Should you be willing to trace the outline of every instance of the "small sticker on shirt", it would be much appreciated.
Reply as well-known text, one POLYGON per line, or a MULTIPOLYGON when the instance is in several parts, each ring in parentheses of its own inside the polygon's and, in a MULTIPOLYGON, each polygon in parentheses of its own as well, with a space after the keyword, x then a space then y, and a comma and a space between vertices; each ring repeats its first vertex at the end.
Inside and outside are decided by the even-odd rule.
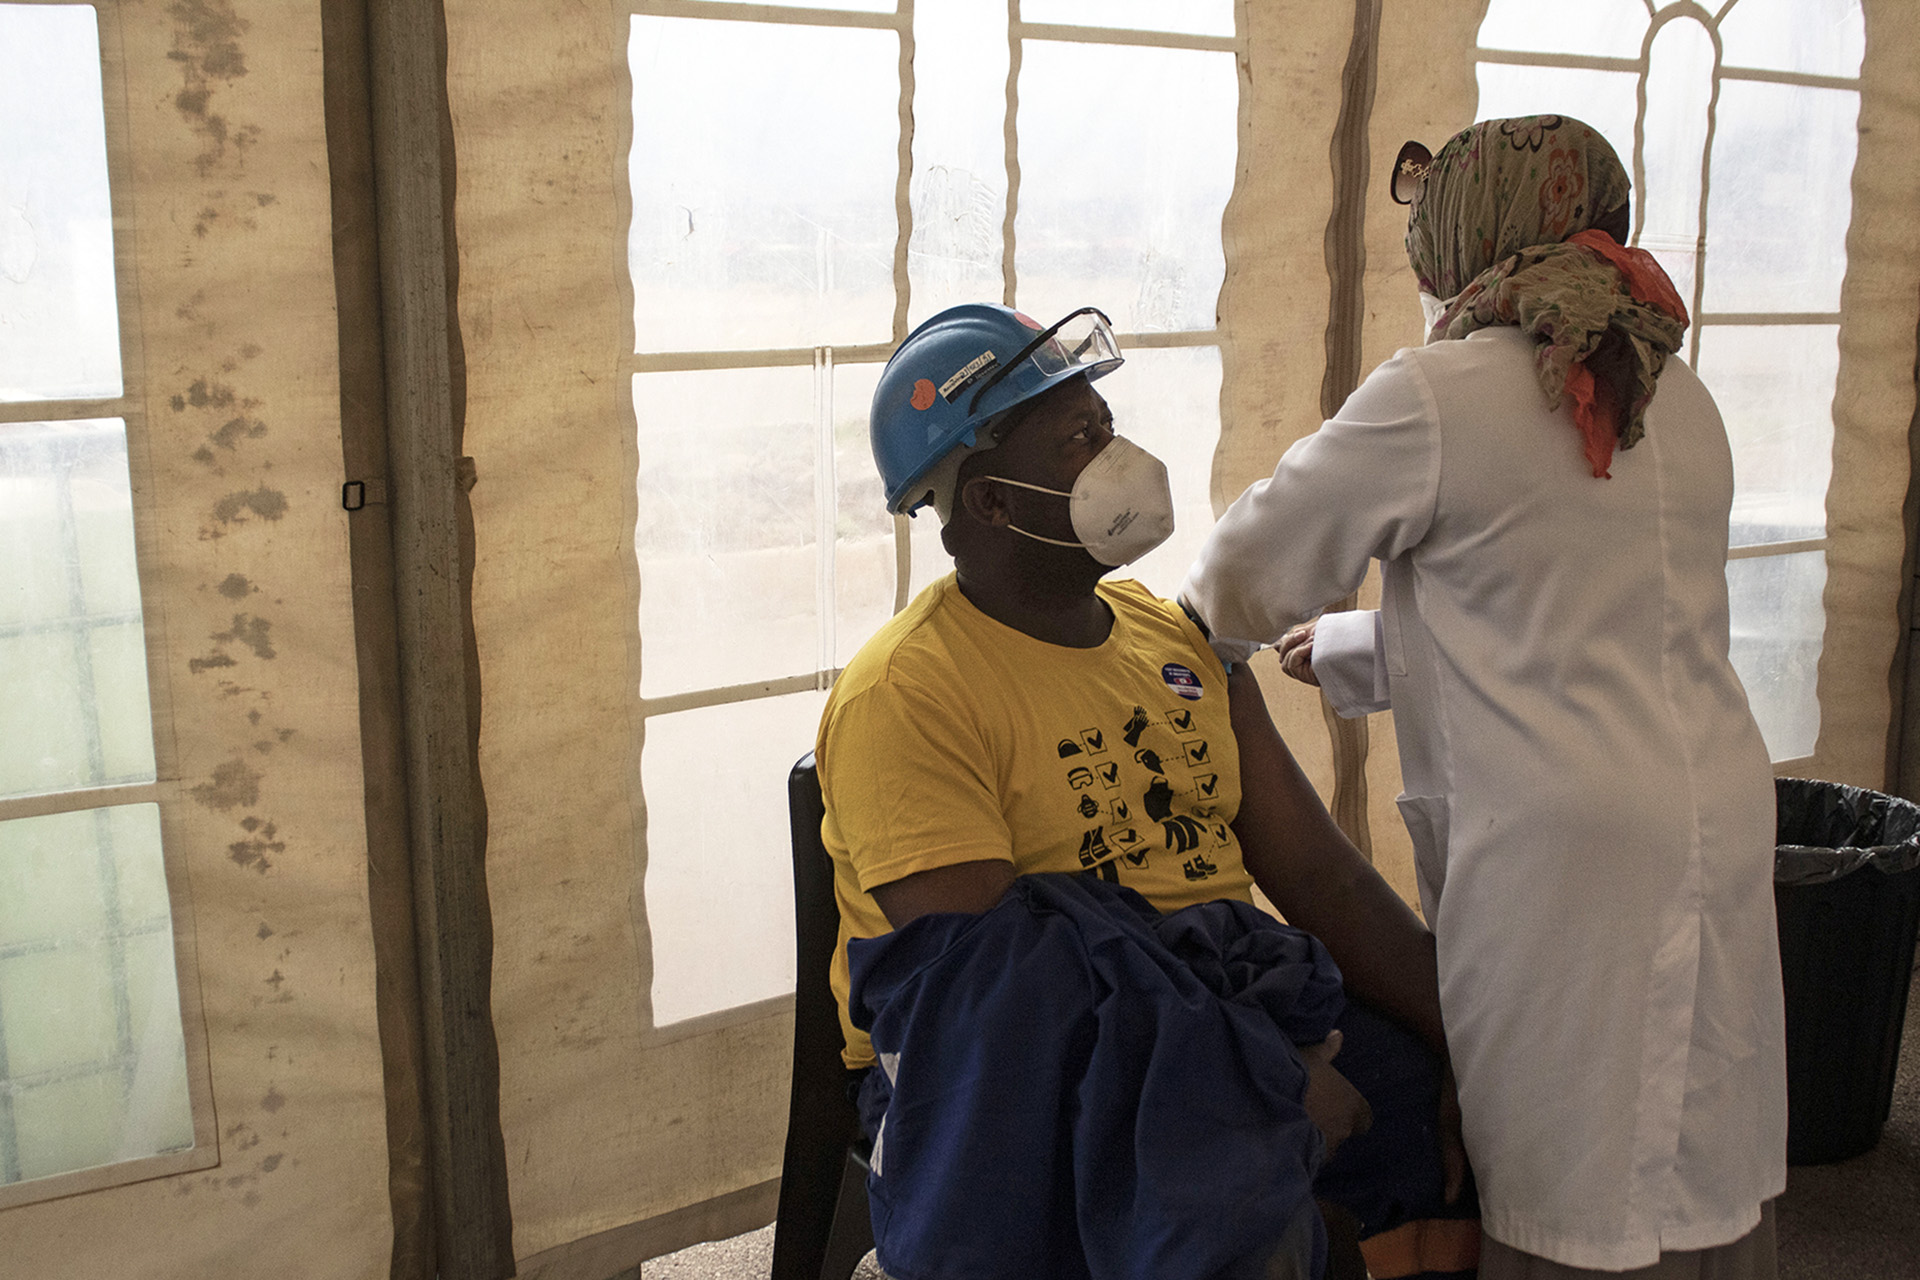
POLYGON ((1164 682, 1175 693, 1185 699, 1194 700, 1201 698, 1203 690, 1199 677, 1188 667, 1174 662, 1163 665, 1161 674, 1164 682))

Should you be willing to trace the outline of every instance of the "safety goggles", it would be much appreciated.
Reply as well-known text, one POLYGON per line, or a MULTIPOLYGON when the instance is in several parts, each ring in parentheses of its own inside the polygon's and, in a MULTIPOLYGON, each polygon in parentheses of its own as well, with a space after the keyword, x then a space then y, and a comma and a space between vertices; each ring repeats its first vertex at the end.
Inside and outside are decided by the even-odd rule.
POLYGON ((1098 370, 1111 368, 1123 361, 1109 320, 1098 308, 1086 307, 1075 311, 1043 330, 1011 359, 1000 366, 972 395, 967 408, 969 415, 973 414, 988 391, 1029 360, 1044 380, 1074 369, 1098 370))
POLYGON ((1408 141, 1401 147, 1392 169, 1390 184, 1391 197, 1397 204, 1410 205, 1431 168, 1433 157, 1427 147, 1417 141, 1408 141))

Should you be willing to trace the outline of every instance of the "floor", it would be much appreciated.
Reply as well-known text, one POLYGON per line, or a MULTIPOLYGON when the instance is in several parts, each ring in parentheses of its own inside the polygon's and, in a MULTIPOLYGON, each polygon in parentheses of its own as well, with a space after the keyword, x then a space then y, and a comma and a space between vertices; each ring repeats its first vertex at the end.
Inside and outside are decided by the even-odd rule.
MULTIPOLYGON (((1920 979, 1918 975, 1909 1001, 1892 1112, 1876 1148, 1864 1156, 1834 1165, 1790 1168, 1788 1190, 1778 1203, 1779 1280, 1920 1280, 1920 979)), ((705 1244, 642 1264, 638 1280, 764 1280, 769 1274, 774 1229, 770 1226, 732 1239, 705 1244)), ((855 1273, 855 1280, 885 1280, 870 1256, 855 1273)))
POLYGON ((1892 1110, 1876 1149, 1858 1158, 1833 1165, 1790 1167, 1788 1189, 1778 1204, 1780 1280, 1920 1280, 1920 978, 1910 991, 1892 1110))

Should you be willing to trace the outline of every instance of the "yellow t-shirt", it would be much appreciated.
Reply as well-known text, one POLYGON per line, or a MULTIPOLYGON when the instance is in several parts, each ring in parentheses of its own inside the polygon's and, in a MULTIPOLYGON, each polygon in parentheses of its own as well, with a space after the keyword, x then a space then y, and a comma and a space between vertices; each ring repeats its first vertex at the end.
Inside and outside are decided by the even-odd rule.
POLYGON ((1181 608, 1131 581, 1103 582, 1097 590, 1114 615, 1107 641, 1091 650, 1044 643, 989 617, 967 600, 951 574, 927 588, 864 646, 838 679, 822 718, 815 751, 826 807, 822 837, 834 861, 841 926, 832 972, 851 1068, 873 1062, 867 1037, 849 1022, 847 941, 891 930, 869 890, 918 871, 969 861, 1006 859, 1018 874, 1089 870, 1137 890, 1162 912, 1221 897, 1251 901, 1251 881, 1230 825, 1238 809, 1241 780, 1223 667, 1181 608))

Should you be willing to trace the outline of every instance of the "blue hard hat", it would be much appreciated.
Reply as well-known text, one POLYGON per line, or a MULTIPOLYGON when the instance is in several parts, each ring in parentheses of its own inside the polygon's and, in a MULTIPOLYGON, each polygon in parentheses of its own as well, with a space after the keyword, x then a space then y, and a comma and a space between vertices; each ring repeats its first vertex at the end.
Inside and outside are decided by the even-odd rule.
POLYGON ((1075 376, 1100 377, 1124 362, 1105 316, 1094 308, 1081 308, 1047 329, 1011 307, 983 303, 957 305, 933 316, 916 328, 892 355, 876 386, 870 417, 870 441, 890 512, 909 513, 931 500, 931 491, 921 483, 953 449, 974 446, 983 425, 1075 376))

